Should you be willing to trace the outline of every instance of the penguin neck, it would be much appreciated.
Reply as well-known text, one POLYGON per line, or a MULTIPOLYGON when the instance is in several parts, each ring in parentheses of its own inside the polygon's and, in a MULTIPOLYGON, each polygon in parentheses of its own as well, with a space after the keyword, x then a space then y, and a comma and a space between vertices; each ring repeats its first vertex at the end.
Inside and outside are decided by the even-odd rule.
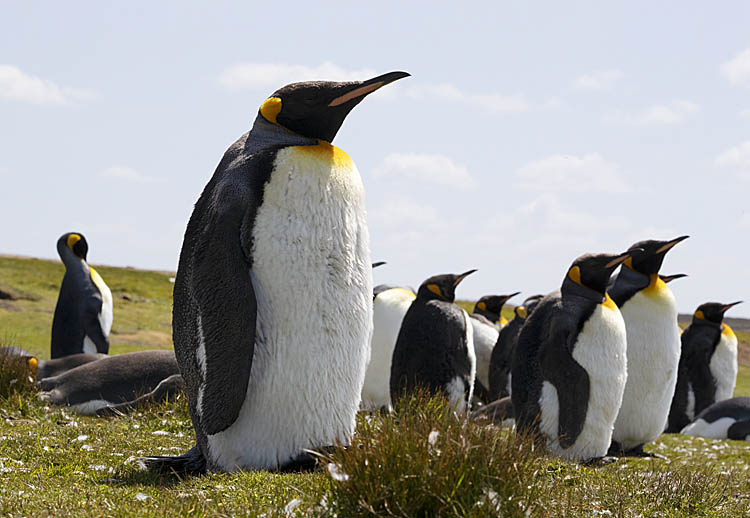
POLYGON ((271 123, 258 113, 249 135, 251 138, 247 139, 245 146, 247 152, 251 153, 274 147, 304 146, 317 145, 319 140, 302 136, 291 131, 279 125, 271 123))
POLYGON ((648 287, 651 282, 650 276, 627 267, 623 266, 618 273, 608 291, 614 302, 620 307, 636 293, 648 287))
POLYGON ((723 327, 723 322, 719 323, 714 322, 707 319, 702 319, 694 317, 690 325, 699 326, 703 326, 715 329, 721 331, 723 327))
POLYGON ((76 256, 67 246, 60 251, 60 256, 66 269, 66 275, 68 274, 76 276, 79 275, 84 276, 90 274, 89 267, 85 260, 77 256, 76 256))
POLYGON ((483 316, 492 322, 496 322, 500 319, 500 315, 495 313, 490 312, 485 310, 477 309, 475 309, 473 313, 479 315, 483 316))
POLYGON ((566 277, 561 287, 561 293, 563 297, 578 297, 586 299, 599 304, 605 301, 605 297, 602 293, 577 283, 568 277, 566 277))

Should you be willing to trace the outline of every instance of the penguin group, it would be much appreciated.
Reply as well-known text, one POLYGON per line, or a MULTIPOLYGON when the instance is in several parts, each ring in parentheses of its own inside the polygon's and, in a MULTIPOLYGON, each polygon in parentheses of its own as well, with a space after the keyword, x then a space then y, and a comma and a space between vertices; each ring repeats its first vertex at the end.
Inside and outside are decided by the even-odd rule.
POLYGON ((81 232, 65 233, 56 245, 66 269, 52 323, 51 361, 25 360, 39 372, 43 399, 95 415, 111 415, 185 391, 195 438, 194 446, 182 455, 145 457, 140 460, 150 470, 184 473, 249 470, 291 471, 315 466, 319 451, 352 442, 357 411, 396 411, 403 400, 418 390, 443 397, 455 412, 469 416, 483 405, 502 422, 512 416, 517 432, 530 435, 554 455, 583 463, 605 461, 613 456, 650 456, 643 448, 666 430, 750 438, 750 404, 742 398, 731 399, 737 372, 737 340, 722 315, 735 304, 706 303, 696 310, 691 324, 680 337, 675 299, 667 283, 684 275, 659 276, 666 254, 685 238, 638 241, 620 253, 584 253, 566 267, 558 290, 525 298, 505 316, 502 308, 520 292, 480 297, 470 314, 454 302, 460 283, 478 270, 432 275, 414 288, 387 284, 373 287, 371 259, 363 183, 352 158, 332 143, 348 115, 368 95, 410 74, 392 71, 364 81, 310 81, 284 85, 261 103, 251 129, 227 149, 194 207, 184 235, 173 292, 173 351, 152 351, 108 356, 113 319, 112 294, 100 275, 87 262, 88 243, 81 232))

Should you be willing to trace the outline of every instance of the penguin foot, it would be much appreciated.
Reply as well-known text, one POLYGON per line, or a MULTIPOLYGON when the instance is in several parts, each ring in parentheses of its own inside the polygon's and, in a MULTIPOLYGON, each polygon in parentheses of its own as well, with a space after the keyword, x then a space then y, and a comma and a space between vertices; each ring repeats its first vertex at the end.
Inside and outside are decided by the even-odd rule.
POLYGON ((666 459, 666 457, 662 455, 644 451, 642 445, 637 446, 628 450, 623 450, 618 443, 613 442, 608 453, 611 455, 619 457, 647 458, 666 459))
POLYGON ((201 475, 207 472, 206 459, 205 459, 197 444, 187 452, 179 456, 166 456, 142 457, 136 459, 138 466, 153 473, 184 475, 201 475))
POLYGON ((601 457, 596 457, 586 460, 581 463, 583 466, 592 467, 597 467, 607 465, 618 461, 618 458, 613 456, 603 456, 601 457))

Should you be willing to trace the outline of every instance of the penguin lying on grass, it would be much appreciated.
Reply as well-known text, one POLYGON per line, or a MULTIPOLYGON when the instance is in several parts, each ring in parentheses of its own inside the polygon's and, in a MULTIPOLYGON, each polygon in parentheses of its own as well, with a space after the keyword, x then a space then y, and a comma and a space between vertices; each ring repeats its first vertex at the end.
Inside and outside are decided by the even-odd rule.
POLYGON ((699 306, 695 312, 691 323, 680 336, 682 344, 677 383, 670 410, 666 432, 673 433, 678 432, 694 419, 696 415, 716 402, 731 398, 734 392, 738 369, 737 348, 737 338, 728 324, 722 323, 726 311, 741 302, 727 303, 706 303, 699 306))
POLYGON ((66 269, 61 286, 53 318, 51 337, 51 359, 78 353, 108 353, 109 347, 108 337, 111 329, 113 318, 113 302, 111 292, 99 274, 86 262, 88 247, 85 237, 80 233, 66 233, 60 237, 57 243, 57 250, 66 269))
POLYGON ((702 411, 694 421, 681 430, 682 434, 697 436, 715 439, 725 439, 750 441, 750 397, 736 397, 715 403, 702 411))
POLYGON ((467 410, 472 397, 474 381, 476 374, 476 359, 474 354, 472 320, 464 310, 454 304, 455 290, 459 283, 476 270, 471 270, 459 275, 449 274, 433 276, 424 281, 419 288, 416 297, 404 317, 393 354, 390 379, 391 399, 396 406, 397 399, 422 388, 431 394, 444 394, 456 411, 463 412, 467 410))
POLYGON ((179 380, 171 379, 159 387, 166 379, 179 374, 174 352, 166 350, 152 350, 110 356, 80 365, 55 376, 39 380, 39 386, 42 391, 39 395, 40 399, 53 404, 70 406, 76 412, 85 415, 111 415, 114 406, 117 410, 123 411, 145 401, 158 401, 181 392, 182 386, 179 380))
POLYGON ((592 461, 605 455, 610 444, 612 429, 621 402, 627 376, 626 365, 626 338, 625 323, 618 308, 606 292, 607 283, 613 270, 630 257, 631 251, 618 255, 599 254, 580 256, 570 267, 560 290, 546 296, 538 304, 521 329, 512 365, 512 403, 518 431, 532 433, 543 440, 552 454, 571 460, 592 461))
POLYGON ((348 443, 353 435, 369 351, 372 326, 372 276, 363 182, 349 155, 331 144, 350 111, 370 93, 410 74, 393 72, 364 81, 340 82, 311 81, 286 85, 262 103, 252 129, 228 149, 197 202, 186 229, 174 289, 173 334, 176 356, 188 389, 189 408, 197 445, 181 457, 151 457, 142 461, 152 469, 197 474, 209 470, 232 471, 253 469, 290 470, 314 466, 316 460, 308 451, 348 443))

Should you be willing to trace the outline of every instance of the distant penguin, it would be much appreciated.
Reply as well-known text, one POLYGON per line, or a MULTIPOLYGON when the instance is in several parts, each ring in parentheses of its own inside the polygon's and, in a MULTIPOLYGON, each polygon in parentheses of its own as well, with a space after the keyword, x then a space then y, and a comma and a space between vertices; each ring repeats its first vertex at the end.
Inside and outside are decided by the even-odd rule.
POLYGON ((521 292, 516 292, 508 295, 487 295, 480 298, 476 303, 473 311, 470 316, 483 322, 495 326, 499 329, 508 322, 504 321, 501 313, 503 307, 509 299, 519 294, 521 292))
POLYGON ((512 359, 520 331, 529 313, 526 304, 530 302, 534 308, 543 296, 539 295, 527 299, 521 305, 514 307, 514 318, 504 327, 500 330, 497 342, 492 352, 488 377, 489 377, 489 399, 494 400, 511 395, 511 371, 512 359))
POLYGON ((716 402, 731 398, 734 392, 738 368, 737 338, 728 324, 722 323, 726 311, 741 302, 735 302, 730 304, 708 303, 700 305, 694 313, 692 322, 681 335, 681 353, 677 383, 670 410, 667 430, 669 434, 678 432, 694 419, 696 415, 716 402))
POLYGON ((725 439, 745 441, 750 441, 750 397, 736 397, 715 403, 702 411, 693 422, 684 427, 680 433, 714 439, 725 439))
POLYGON ((391 409, 390 385, 391 365, 394 350, 403 319, 416 296, 409 288, 381 285, 374 288, 373 313, 373 332, 371 342, 371 356, 366 370, 362 393, 361 407, 365 410, 391 409))
POLYGON ((185 233, 174 289, 173 334, 178 363, 188 389, 189 408, 198 444, 181 457, 151 457, 143 461, 149 468, 182 472, 229 471, 256 469, 285 470, 313 466, 317 460, 309 451, 351 441, 369 352, 372 323, 372 275, 364 188, 355 164, 345 152, 331 144, 349 112, 370 93, 409 74, 393 72, 364 81, 295 83, 282 87, 261 105, 252 129, 229 148, 195 206, 185 233))
POLYGON ((454 304, 455 290, 459 283, 476 270, 471 270, 459 275, 447 274, 430 277, 419 286, 417 296, 404 317, 393 354, 390 381, 391 400, 395 403, 398 398, 417 390, 425 390, 430 394, 444 394, 456 410, 462 412, 467 410, 472 397, 476 368, 473 340, 472 320, 464 310, 454 304))
POLYGON ((609 290, 610 295, 621 310, 627 329, 627 347, 628 377, 622 404, 615 423, 611 453, 615 455, 634 456, 656 456, 643 451, 643 445, 654 441, 665 429, 676 382, 680 353, 680 338, 678 328, 676 303, 671 291, 658 275, 666 253, 689 236, 682 236, 668 241, 648 240, 635 243, 632 247, 643 249, 625 262, 619 272, 612 280, 609 290))
POLYGON ((59 375, 40 380, 39 384, 41 391, 39 398, 53 404, 70 406, 76 412, 85 415, 94 415, 103 408, 132 401, 143 395, 152 391, 165 379, 179 373, 174 353, 167 350, 152 350, 109 356, 102 359, 80 365, 59 375))
POLYGON ((81 233, 66 233, 60 237, 57 243, 57 250, 66 269, 61 285, 53 319, 51 338, 51 359, 78 353, 108 353, 109 347, 108 337, 112 326, 113 316, 113 302, 110 290, 101 277, 86 261, 88 249, 87 241, 81 233))
POLYGON ((555 455, 572 460, 591 461, 605 456, 610 444, 612 429, 622 397, 627 376, 625 323, 618 308, 606 292, 607 283, 613 270, 631 255, 630 251, 619 255, 598 254, 581 256, 571 265, 559 291, 549 294, 540 301, 521 329, 512 364, 512 402, 518 430, 535 433, 545 440, 548 450, 555 455))

